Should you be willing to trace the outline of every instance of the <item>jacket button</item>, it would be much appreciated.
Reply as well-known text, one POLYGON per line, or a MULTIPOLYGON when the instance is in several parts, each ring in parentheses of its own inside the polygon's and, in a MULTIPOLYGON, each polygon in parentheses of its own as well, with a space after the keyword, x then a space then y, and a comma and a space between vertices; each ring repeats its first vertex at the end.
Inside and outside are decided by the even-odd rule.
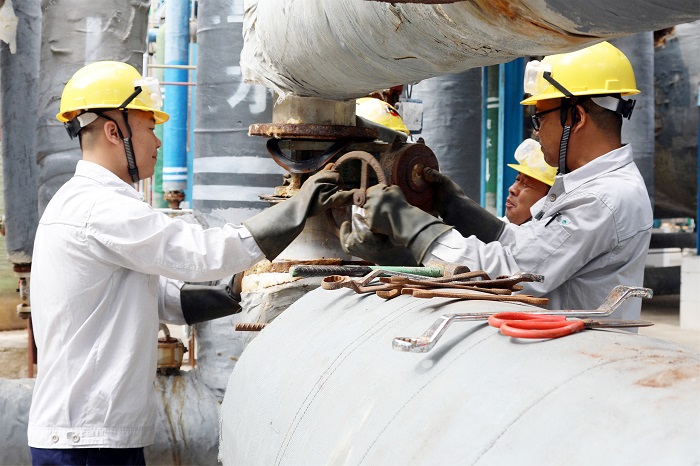
POLYGON ((550 200, 548 201, 554 202, 556 199, 556 195, 554 194, 550 194, 548 198, 550 200))
POLYGON ((53 443, 57 443, 59 440, 59 436, 57 435, 53 435, 51 436, 51 440, 53 443))
POLYGON ((73 435, 72 439, 74 443, 78 443, 80 441, 80 437, 77 435, 73 435))

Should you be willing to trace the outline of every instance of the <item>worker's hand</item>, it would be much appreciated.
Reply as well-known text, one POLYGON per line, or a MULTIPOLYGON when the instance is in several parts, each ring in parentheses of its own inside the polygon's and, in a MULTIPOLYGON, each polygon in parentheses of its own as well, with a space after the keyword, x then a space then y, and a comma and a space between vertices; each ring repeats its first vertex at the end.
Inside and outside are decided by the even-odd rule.
POLYGON ((405 247, 392 243, 389 237, 385 235, 372 232, 365 218, 358 214, 353 214, 351 221, 346 221, 341 225, 340 232, 341 247, 347 253, 379 265, 387 265, 414 266, 419 265, 414 258, 410 251, 405 247))
POLYGON ((460 187, 451 178, 435 169, 426 166, 423 170, 423 176, 424 180, 435 185, 435 194, 433 206, 433 210, 442 218, 445 223, 452 224, 450 221, 454 216, 459 216, 459 206, 464 200, 468 198, 460 187))
POLYGON ((415 261, 420 263, 431 244, 441 235, 452 228, 442 223, 439 219, 408 203, 399 187, 379 184, 367 189, 364 211, 367 222, 372 232, 386 235, 392 243, 409 249, 415 261))
POLYGON ((341 191, 339 187, 340 175, 335 170, 324 169, 307 179, 302 186, 298 193, 291 198, 265 210, 243 222, 244 226, 248 229, 258 245, 268 259, 272 260, 280 254, 298 235, 303 229, 307 217, 317 215, 331 208, 342 206, 352 199, 352 191, 341 191))
POLYGON ((191 325, 227 316, 241 312, 241 293, 243 273, 242 272, 233 276, 227 284, 213 285, 184 284, 180 290, 180 302, 183 316, 187 324, 191 325))
POLYGON ((462 236, 467 237, 474 235, 482 241, 487 243, 497 240, 505 227, 505 223, 484 209, 477 203, 464 194, 462 189, 446 175, 434 169, 426 167, 423 172, 425 181, 436 185, 436 193, 434 208, 446 224, 454 226, 462 236))
POLYGON ((337 171, 330 169, 323 169, 306 180, 297 194, 290 200, 300 204, 300 208, 306 208, 306 216, 308 217, 320 214, 333 207, 339 207, 346 204, 352 200, 353 191, 344 191, 339 189, 340 175, 337 171))

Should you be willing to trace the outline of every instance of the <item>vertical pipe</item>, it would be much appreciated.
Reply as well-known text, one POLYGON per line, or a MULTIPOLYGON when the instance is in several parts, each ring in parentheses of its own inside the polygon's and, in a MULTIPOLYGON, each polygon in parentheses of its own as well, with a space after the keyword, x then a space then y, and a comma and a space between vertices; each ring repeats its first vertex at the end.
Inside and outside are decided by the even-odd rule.
POLYGON ((486 133, 485 172, 484 176, 485 190, 482 200, 482 205, 491 213, 496 214, 497 210, 496 201, 497 180, 498 174, 497 164, 498 156, 498 143, 499 91, 499 67, 495 65, 486 68, 486 93, 487 97, 486 104, 486 133))
MULTIPOLYGON (((170 115, 169 119, 164 125, 164 138, 165 142, 163 176, 163 192, 184 192, 187 186, 187 140, 188 88, 184 85, 165 85, 164 111, 170 115)), ((166 26, 165 65, 188 65, 189 35, 189 0, 167 0, 166 5, 166 26)), ((172 83, 180 82, 185 84, 188 80, 188 69, 166 68, 164 75, 165 82, 172 83)))
POLYGON ((697 90, 698 121, 698 146, 697 169, 697 186, 696 190, 697 194, 697 205, 695 222, 696 236, 696 254, 700 256, 700 85, 698 85, 697 90))
MULTIPOLYGON (((163 130, 164 125, 156 125, 154 132, 158 138, 162 141, 162 145, 158 150, 158 155, 153 180, 153 187, 152 206, 158 208, 164 208, 168 207, 168 203, 164 200, 163 181, 163 165, 165 141, 164 140, 163 130)), ((155 64, 163 65, 165 57, 165 37, 166 29, 163 21, 156 31, 154 61, 155 64)), ((164 82, 164 69, 160 68, 151 69, 150 75, 156 77, 159 82, 164 82)))
POLYGON ((622 142, 632 144, 634 160, 642 175, 653 207, 654 191, 654 157, 655 131, 655 97, 653 32, 645 32, 610 41, 625 54, 630 61, 634 71, 637 87, 642 92, 632 97, 636 102, 632 118, 624 121, 622 131, 622 142))
POLYGON ((519 104, 524 94, 523 87, 524 59, 520 58, 499 66, 499 86, 498 151, 498 178, 496 207, 498 216, 505 215, 504 206, 505 200, 508 195, 508 190, 515 180, 516 174, 515 170, 505 169, 507 163, 512 163, 514 152, 523 139, 523 107, 519 104))
POLYGON ((240 67, 240 53, 243 46, 243 26, 244 4, 243 0, 206 0, 199 3, 197 26, 197 66, 196 109, 193 208, 200 213, 222 218, 230 222, 239 223, 269 205, 259 200, 259 194, 274 192, 274 187, 281 184, 284 171, 267 154, 264 138, 247 136, 249 124, 272 122, 272 96, 263 86, 245 84, 240 67))
MULTIPOLYGON (((38 222, 37 193, 38 168, 35 157, 39 83, 39 59, 41 43, 41 0, 22 0, 14 2, 14 13, 18 20, 14 54, 8 45, 0 41, 0 76, 2 77, 0 91, 0 114, 2 128, 3 188, 5 207, 5 242, 9 261, 15 264, 26 264, 31 262, 33 243, 38 222)), ((4 8, 10 8, 11 4, 7 2, 4 8)))
POLYGON ((423 137, 428 147, 433 150, 439 162, 440 170, 446 174, 461 187, 467 195, 473 199, 478 199, 480 195, 481 145, 481 114, 482 86, 481 69, 477 68, 465 72, 427 79, 413 86, 412 97, 423 101, 423 127, 419 136, 423 137))
MULTIPOLYGON (((186 203, 186 207, 192 207, 192 197, 194 182, 194 175, 193 170, 195 147, 195 139, 194 135, 196 112, 195 114, 196 104, 196 87, 191 85, 188 90, 190 100, 188 122, 188 134, 187 165, 188 169, 187 174, 187 188, 185 192, 186 203)), ((194 64, 197 62, 197 42, 190 42, 190 54, 189 63, 194 64)), ((196 82, 197 69, 192 69, 190 75, 190 82, 196 82)))

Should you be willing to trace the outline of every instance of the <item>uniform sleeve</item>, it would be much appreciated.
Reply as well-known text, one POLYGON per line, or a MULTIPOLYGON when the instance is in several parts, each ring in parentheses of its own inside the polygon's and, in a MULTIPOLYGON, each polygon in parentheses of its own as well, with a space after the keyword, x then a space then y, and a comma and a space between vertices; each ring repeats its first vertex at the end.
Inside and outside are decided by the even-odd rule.
POLYGON ((490 276, 511 275, 517 272, 526 272, 544 275, 544 283, 527 284, 526 289, 530 292, 543 295, 555 289, 581 271, 590 261, 614 248, 618 242, 612 210, 595 196, 589 195, 570 200, 547 213, 541 220, 528 222, 520 226, 507 224, 498 241, 486 244, 474 237, 464 238, 453 230, 441 236, 428 251, 424 261, 435 259, 467 265, 473 270, 485 270, 490 276))
POLYGON ((159 281, 158 306, 159 321, 165 323, 179 325, 187 325, 182 311, 180 297, 180 291, 185 282, 174 280, 161 276, 159 281))
POLYGON ((86 240, 91 251, 97 258, 116 265, 147 274, 164 276, 175 280, 198 282, 216 280, 243 271, 265 257, 253 238, 244 226, 227 224, 220 228, 203 229, 200 225, 188 223, 180 219, 173 219, 162 213, 154 211, 149 205, 139 201, 124 201, 122 206, 99 205, 93 209, 86 226, 86 240))

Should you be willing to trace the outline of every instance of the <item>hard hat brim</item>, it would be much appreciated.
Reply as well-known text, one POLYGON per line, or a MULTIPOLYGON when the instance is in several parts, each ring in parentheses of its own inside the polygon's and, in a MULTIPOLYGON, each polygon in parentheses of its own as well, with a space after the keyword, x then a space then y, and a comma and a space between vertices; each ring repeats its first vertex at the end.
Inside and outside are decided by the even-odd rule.
POLYGON ((535 179, 548 185, 548 186, 552 186, 555 180, 548 180, 544 175, 544 173, 539 173, 534 171, 530 167, 518 164, 507 164, 507 166, 512 168, 519 172, 524 174, 531 178, 535 179))

